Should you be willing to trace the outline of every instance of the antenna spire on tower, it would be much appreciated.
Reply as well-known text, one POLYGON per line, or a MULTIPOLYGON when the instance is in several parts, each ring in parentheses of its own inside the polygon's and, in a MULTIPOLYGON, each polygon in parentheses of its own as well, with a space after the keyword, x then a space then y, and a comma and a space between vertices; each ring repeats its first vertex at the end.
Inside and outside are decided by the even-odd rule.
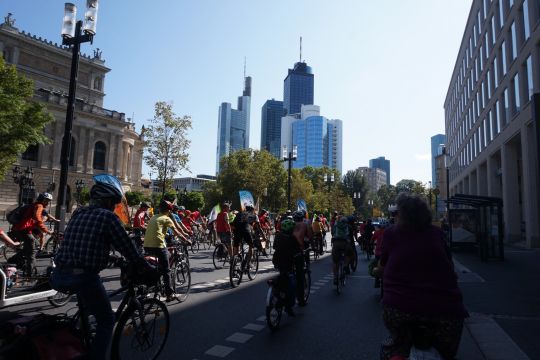
POLYGON ((302 36, 300 36, 300 62, 302 62, 302 36))

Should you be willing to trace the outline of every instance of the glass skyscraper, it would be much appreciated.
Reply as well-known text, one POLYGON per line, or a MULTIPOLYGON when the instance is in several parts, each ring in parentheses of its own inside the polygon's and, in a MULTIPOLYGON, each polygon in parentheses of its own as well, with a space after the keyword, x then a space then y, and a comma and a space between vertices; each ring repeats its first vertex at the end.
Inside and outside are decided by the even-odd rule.
POLYGON ((216 159, 216 173, 219 173, 220 166, 219 162, 222 157, 226 156, 235 151, 248 148, 249 146, 250 116, 251 82, 251 77, 246 77, 243 95, 238 98, 238 109, 232 109, 231 103, 222 103, 219 108, 218 129, 216 159))
POLYGON ((446 136, 443 134, 438 134, 431 137, 431 155, 432 177, 432 188, 437 188, 436 163, 436 157, 442 154, 442 149, 444 148, 446 141, 446 136))
POLYGON ((292 114, 297 114, 301 112, 301 105, 310 105, 314 104, 314 76, 311 68, 304 62, 297 62, 292 69, 288 69, 288 74, 284 81, 284 101, 283 105, 285 110, 285 115, 292 114))
POLYGON ((390 185, 390 161, 386 159, 384 158, 386 157, 377 157, 379 158, 369 160, 369 167, 372 168, 377 168, 385 171, 386 173, 386 185, 390 185))
POLYGON ((281 119, 284 114, 283 101, 278 101, 273 99, 266 101, 262 108, 261 119, 261 144, 260 148, 268 151, 280 159, 281 153, 281 119))

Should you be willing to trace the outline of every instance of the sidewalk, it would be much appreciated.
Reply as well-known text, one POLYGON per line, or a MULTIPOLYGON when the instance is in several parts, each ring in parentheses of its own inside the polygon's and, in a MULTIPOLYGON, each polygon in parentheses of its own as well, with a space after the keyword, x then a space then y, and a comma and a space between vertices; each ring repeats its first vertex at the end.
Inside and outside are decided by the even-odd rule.
POLYGON ((455 250, 453 255, 465 304, 471 316, 466 322, 458 358, 464 359, 511 360, 540 359, 540 344, 538 337, 540 330, 540 251, 505 247, 505 260, 501 262, 481 262, 475 251, 455 250))

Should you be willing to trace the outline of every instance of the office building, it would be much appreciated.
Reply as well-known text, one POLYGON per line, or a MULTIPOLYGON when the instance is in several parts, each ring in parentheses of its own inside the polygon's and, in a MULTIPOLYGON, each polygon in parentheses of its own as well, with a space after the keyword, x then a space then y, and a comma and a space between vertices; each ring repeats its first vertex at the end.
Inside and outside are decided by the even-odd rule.
POLYGON ((385 159, 385 157, 377 157, 379 158, 369 160, 369 167, 371 168, 375 168, 380 169, 384 171, 386 175, 386 185, 390 185, 390 160, 385 159))
POLYGON ((220 159, 235 151, 243 149, 249 148, 250 114, 251 92, 251 77, 245 77, 243 96, 238 97, 237 109, 233 109, 230 103, 222 103, 219 108, 218 125, 216 160, 216 173, 219 173, 220 159))
POLYGON ((319 106, 313 105, 302 105, 300 113, 286 116, 282 118, 281 129, 281 142, 282 146, 286 146, 289 152, 295 146, 297 146, 297 159, 292 164, 293 168, 302 168, 306 166, 319 167, 327 166, 336 169, 341 173, 342 169, 342 148, 343 126, 341 120, 332 120, 320 115, 320 110, 319 106))
POLYGON ((369 191, 375 194, 379 190, 381 186, 385 185, 387 181, 387 175, 385 171, 379 168, 373 167, 359 167, 357 170, 363 175, 367 182, 369 191))
POLYGON ((296 114, 300 114, 302 105, 310 105, 314 104, 314 76, 311 68, 306 63, 301 61, 294 64, 293 69, 288 69, 288 74, 284 81, 284 99, 283 103, 285 115, 296 114))
POLYGON ((273 99, 266 101, 262 108, 261 115, 261 143, 260 148, 268 151, 278 158, 281 156, 281 118, 283 117, 284 113, 283 101, 278 101, 273 99))
MULTIPOLYGON (((505 242, 517 242, 526 247, 540 247, 539 224, 540 215, 539 206, 539 161, 538 104, 533 95, 540 87, 540 29, 537 25, 540 20, 540 2, 530 0, 473 0, 444 104, 449 175, 450 195, 465 194, 503 198, 503 212, 504 236, 505 242)), ((496 217, 490 217, 488 226, 497 227, 496 217)))
POLYGON ((431 184, 432 188, 437 188, 438 184, 436 173, 436 157, 443 154, 443 150, 445 147, 446 138, 444 134, 438 134, 431 137, 431 165, 432 175, 431 184))

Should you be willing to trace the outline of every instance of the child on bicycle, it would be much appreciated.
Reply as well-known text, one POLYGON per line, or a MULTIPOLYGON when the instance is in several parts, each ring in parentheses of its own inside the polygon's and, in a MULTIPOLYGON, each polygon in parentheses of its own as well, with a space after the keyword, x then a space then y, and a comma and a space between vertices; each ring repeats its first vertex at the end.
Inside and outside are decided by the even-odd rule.
POLYGON ((295 316, 292 307, 295 301, 295 290, 291 283, 291 279, 295 278, 290 276, 294 268, 295 261, 294 260, 295 256, 301 255, 301 249, 293 233, 295 226, 295 222, 289 218, 285 218, 281 223, 281 231, 275 235, 274 247, 275 251, 272 260, 275 267, 279 270, 278 285, 280 292, 285 292, 285 310, 290 316, 295 316))
POLYGON ((346 216, 342 216, 336 223, 333 236, 331 241, 332 243, 332 270, 334 277, 334 284, 337 284, 338 278, 337 270, 337 266, 340 260, 341 251, 345 253, 344 268, 346 270, 354 255, 353 249, 349 240, 349 230, 350 232, 348 221, 346 216))

